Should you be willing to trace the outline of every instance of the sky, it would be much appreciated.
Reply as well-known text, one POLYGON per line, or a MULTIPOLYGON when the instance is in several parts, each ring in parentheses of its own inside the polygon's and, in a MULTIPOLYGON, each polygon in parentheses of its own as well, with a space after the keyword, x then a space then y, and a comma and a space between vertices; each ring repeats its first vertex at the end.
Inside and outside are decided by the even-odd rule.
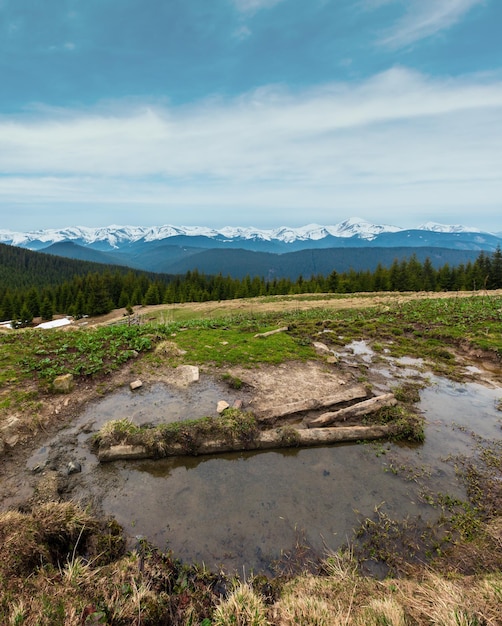
POLYGON ((429 221, 464 225, 493 232, 502 232, 502 0, 0 0, 0 229, 18 231, 74 226, 141 225, 296 227, 313 223, 330 226, 355 216, 377 223, 412 228, 429 221))

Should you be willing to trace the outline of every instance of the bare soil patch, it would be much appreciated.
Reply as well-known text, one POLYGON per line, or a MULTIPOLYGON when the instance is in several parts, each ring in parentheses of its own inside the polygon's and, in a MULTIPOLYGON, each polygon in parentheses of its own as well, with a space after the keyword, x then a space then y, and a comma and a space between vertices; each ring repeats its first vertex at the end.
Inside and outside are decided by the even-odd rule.
POLYGON ((235 367, 229 370, 232 375, 242 380, 244 384, 253 390, 252 397, 250 401, 251 408, 259 412, 263 412, 270 408, 283 404, 287 404, 309 399, 318 399, 335 394, 354 381, 354 375, 340 367, 329 366, 321 362, 312 361, 308 362, 290 362, 281 364, 277 366, 264 366, 254 369, 247 369, 240 367, 235 367))

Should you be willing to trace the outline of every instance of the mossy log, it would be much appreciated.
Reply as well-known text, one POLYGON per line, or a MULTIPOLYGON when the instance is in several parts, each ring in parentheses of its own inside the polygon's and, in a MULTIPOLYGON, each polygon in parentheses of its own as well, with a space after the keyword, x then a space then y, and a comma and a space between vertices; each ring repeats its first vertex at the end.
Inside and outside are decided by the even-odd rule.
MULTIPOLYGON (((298 429, 288 426, 264 431, 258 434, 252 441, 245 444, 220 440, 209 440, 201 443, 190 453, 194 455, 220 454, 235 451, 252 450, 267 450, 279 448, 325 445, 342 442, 376 439, 388 437, 396 432, 392 425, 372 425, 328 428, 298 429)), ((129 445, 121 444, 99 449, 98 458, 100 462, 109 462, 119 460, 128 460, 178 456, 184 456, 188 454, 181 444, 166 445, 160 450, 152 450, 142 445, 129 445)))

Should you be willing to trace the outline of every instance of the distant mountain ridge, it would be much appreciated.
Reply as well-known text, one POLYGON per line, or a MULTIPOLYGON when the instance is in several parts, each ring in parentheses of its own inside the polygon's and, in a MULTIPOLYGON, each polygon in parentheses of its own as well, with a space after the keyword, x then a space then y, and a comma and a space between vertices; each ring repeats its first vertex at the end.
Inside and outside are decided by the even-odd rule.
POLYGON ((494 252, 502 243, 501 236, 460 225, 444 225, 429 221, 416 229, 407 229, 386 225, 376 225, 359 218, 352 218, 332 226, 310 224, 299 228, 283 227, 268 230, 249 227, 226 227, 219 229, 165 225, 149 227, 138 226, 80 227, 41 230, 24 233, 0 230, 0 242, 15 246, 74 259, 125 266, 146 271, 174 274, 196 269, 205 273, 241 276, 246 274, 270 277, 286 276, 294 279, 301 274, 308 276, 312 270, 322 272, 345 268, 362 269, 374 269, 378 262, 387 265, 392 258, 409 258, 416 253, 422 261, 426 256, 454 265, 471 260, 481 251, 494 252))
POLYGON ((384 233, 402 233, 421 231, 449 234, 472 234, 494 236, 490 233, 483 233, 478 229, 470 228, 460 225, 445 225, 433 222, 427 222, 415 229, 406 229, 389 225, 376 225, 360 218, 351 218, 335 225, 325 226, 313 224, 295 228, 285 226, 274 229, 259 229, 251 227, 235 227, 227 226, 220 229, 197 226, 190 227, 168 225, 147 227, 137 226, 123 226, 113 225, 105 227, 71 227, 59 229, 48 229, 25 232, 16 232, 8 230, 0 230, 0 242, 32 249, 39 249, 58 242, 71 241, 82 245, 102 248, 103 243, 111 249, 119 249, 126 245, 140 241, 151 242, 176 237, 203 237, 227 243, 238 241, 274 241, 290 244, 295 242, 314 243, 330 237, 337 238, 357 238, 368 242, 373 241, 384 233))

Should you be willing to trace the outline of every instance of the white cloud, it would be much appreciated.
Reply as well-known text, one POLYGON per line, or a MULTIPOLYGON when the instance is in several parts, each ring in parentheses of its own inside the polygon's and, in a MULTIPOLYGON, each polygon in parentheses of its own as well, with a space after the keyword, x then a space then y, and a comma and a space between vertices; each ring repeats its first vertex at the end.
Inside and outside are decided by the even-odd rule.
POLYGON ((51 207, 56 202, 77 206, 139 207, 184 207, 199 211, 216 209, 237 211, 241 220, 250 224, 260 217, 270 219, 272 208, 303 216, 308 208, 328 211, 330 207, 342 207, 351 213, 369 217, 369 209, 395 211, 400 219, 408 211, 428 208, 436 213, 436 221, 447 220, 438 210, 473 210, 478 219, 484 206, 489 212, 501 207, 502 187, 499 165, 502 161, 502 80, 475 76, 444 80, 434 79, 397 67, 358 84, 336 83, 294 94, 276 87, 263 88, 232 100, 212 99, 191 107, 146 107, 127 112, 117 110, 55 113, 29 119, 0 117, 0 204, 4 206, 37 204, 51 207))
POLYGON ((238 40, 242 41, 246 39, 251 36, 252 32, 247 26, 243 25, 233 32, 233 37, 238 40))
POLYGON ((262 9, 267 9, 272 7, 279 3, 285 0, 233 0, 234 4, 238 10, 244 13, 252 13, 262 9))
MULTIPOLYGON (((379 43, 390 48, 400 48, 436 34, 441 31, 449 28, 465 16, 472 8, 485 2, 485 0, 407 0, 405 4, 406 10, 403 16, 388 29, 382 33, 379 43)), ((395 2, 395 0, 366 0, 368 8, 376 9, 383 5, 395 2)))

